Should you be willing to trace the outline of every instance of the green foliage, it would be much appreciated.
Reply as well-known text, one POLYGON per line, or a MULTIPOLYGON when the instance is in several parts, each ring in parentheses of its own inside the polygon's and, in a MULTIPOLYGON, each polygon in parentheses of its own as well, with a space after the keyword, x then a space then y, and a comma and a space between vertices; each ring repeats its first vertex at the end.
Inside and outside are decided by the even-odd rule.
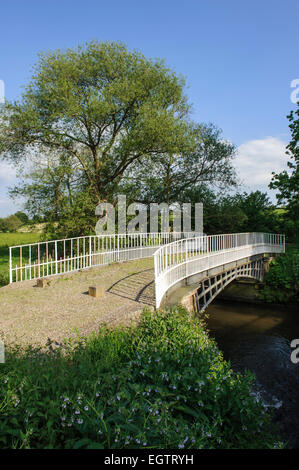
POLYGON ((238 193, 233 196, 220 193, 216 194, 210 189, 202 185, 195 188, 188 188, 181 196, 183 202, 202 202, 204 209, 204 233, 210 234, 248 232, 257 232, 284 233, 283 226, 281 219, 281 214, 271 203, 266 193, 258 191, 247 193, 238 193))
POLYGON ((249 193, 245 193, 236 196, 236 201, 238 206, 243 212, 246 216, 246 220, 245 224, 244 231, 253 232, 261 232, 276 231, 275 223, 277 223, 277 220, 275 216, 275 208, 271 203, 267 194, 260 191, 256 191, 249 193))
POLYGON ((73 195, 71 202, 66 198, 60 208, 58 219, 49 209, 45 219, 46 223, 45 232, 48 239, 67 238, 79 236, 86 236, 90 234, 94 235, 96 223, 98 219, 94 212, 98 201, 93 192, 87 189, 73 195))
POLYGON ((27 224, 31 221, 30 220, 27 214, 23 212, 19 211, 14 214, 22 223, 23 224, 27 224))
POLYGON ((0 218, 0 232, 16 232, 22 225, 27 224, 30 222, 29 217, 24 212, 18 211, 18 212, 5 218, 0 218))
POLYGON ((5 232, 14 232, 23 225, 23 222, 16 216, 18 215, 12 215, 5 218, 1 219, 0 220, 0 231, 5 232))
MULTIPOLYGON (((63 52, 59 50, 40 55, 34 74, 19 103, 8 103, 4 106, 0 122, 0 153, 4 158, 23 163, 25 154, 27 159, 26 167, 18 167, 24 180, 11 192, 15 196, 25 196, 28 202, 26 209, 32 215, 41 215, 41 211, 48 212, 57 219, 62 217, 61 211, 69 210, 78 194, 94 195, 96 202, 115 196, 117 186, 123 174, 134 161, 157 154, 170 152, 174 153, 185 147, 191 138, 189 126, 185 118, 189 108, 183 91, 184 80, 167 67, 162 60, 145 58, 140 52, 128 50, 122 43, 102 43, 93 41, 76 49, 63 52)), ((72 217, 79 215, 73 207, 72 217)), ((90 210, 94 215, 95 205, 90 210)))
POLYGON ((290 220, 294 225, 295 232, 298 238, 299 224, 299 145, 299 102, 297 111, 292 111, 287 117, 289 121, 289 126, 291 133, 291 140, 287 148, 286 155, 290 157, 290 159, 287 163, 289 171, 284 171, 278 174, 273 174, 269 187, 278 190, 277 198, 279 203, 286 204, 286 208, 287 210, 285 216, 286 220, 290 220))
POLYGON ((269 303, 273 302, 284 303, 290 301, 299 302, 299 247, 288 248, 286 253, 273 260, 270 265, 269 271, 265 277, 265 285, 259 293, 259 298, 269 303))
POLYGON ((165 202, 169 204, 175 202, 185 202, 184 197, 185 190, 195 191, 199 184, 211 185, 222 188, 234 186, 236 182, 236 175, 233 166, 233 160, 235 153, 235 147, 231 142, 225 141, 222 135, 222 131, 212 124, 202 124, 198 125, 194 124, 190 125, 194 141, 193 146, 175 154, 158 154, 149 159, 144 158, 134 164, 124 176, 120 191, 133 199, 148 204, 152 202, 165 202))
POLYGON ((7 270, 5 270, 5 271, 1 269, 0 274, 0 287, 7 285, 9 282, 8 266, 7 265, 7 270))
POLYGON ((214 341, 209 338, 202 324, 181 308, 177 307, 171 310, 152 312, 144 311, 140 324, 136 328, 110 330, 105 327, 90 337, 66 342, 63 347, 55 349, 49 342, 49 352, 30 349, 22 352, 16 348, 6 352, 6 363, 0 368, 0 403, 2 418, 0 424, 0 444, 2 448, 182 448, 271 448, 275 446, 275 439, 270 431, 270 416, 260 401, 256 399, 252 391, 254 377, 249 373, 242 375, 233 372, 223 358, 214 341))

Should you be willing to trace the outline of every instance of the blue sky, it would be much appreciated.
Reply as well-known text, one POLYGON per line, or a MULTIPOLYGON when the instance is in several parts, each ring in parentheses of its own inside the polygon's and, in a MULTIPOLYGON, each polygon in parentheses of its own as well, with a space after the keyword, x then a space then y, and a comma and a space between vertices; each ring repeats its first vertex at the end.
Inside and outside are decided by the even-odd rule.
MULTIPOLYGON (((259 189, 266 190, 272 168, 277 171, 285 166, 284 147, 289 139, 288 123, 286 116, 295 106, 290 99, 292 80, 299 78, 299 0, 253 0, 246 2, 231 0, 164 0, 147 2, 133 0, 106 2, 99 0, 42 0, 15 0, 1 4, 0 15, 0 78, 5 84, 5 97, 10 100, 17 99, 31 76, 31 67, 37 60, 38 52, 52 49, 74 47, 92 39, 125 42, 129 48, 141 50, 146 56, 164 58, 169 66, 186 77, 187 85, 186 91, 193 106, 192 118, 199 122, 213 122, 223 130, 224 136, 239 146, 239 155, 236 160, 236 165, 245 184, 244 189, 259 189)), ((14 170, 0 162, 0 216, 14 211, 14 206, 7 198, 7 187, 15 181, 14 170)))

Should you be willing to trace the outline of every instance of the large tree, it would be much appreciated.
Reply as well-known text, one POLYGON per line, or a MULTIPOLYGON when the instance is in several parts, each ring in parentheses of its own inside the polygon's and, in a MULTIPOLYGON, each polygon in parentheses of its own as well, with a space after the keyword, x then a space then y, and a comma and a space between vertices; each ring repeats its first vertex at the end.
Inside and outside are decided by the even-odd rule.
POLYGON ((297 228, 298 230, 299 210, 299 102, 297 110, 292 110, 290 114, 286 117, 289 119, 289 126, 291 133, 291 140, 287 148, 286 155, 291 158, 287 163, 290 171, 284 171, 278 174, 273 174, 269 187, 278 190, 277 198, 279 203, 286 204, 287 214, 290 219, 294 222, 297 222, 297 228))
POLYGON ((204 186, 224 189, 235 185, 237 177, 233 165, 233 159, 235 155, 235 148, 233 144, 223 138, 221 130, 212 124, 190 124, 190 131, 193 138, 194 145, 179 152, 171 152, 153 155, 150 159, 141 159, 135 162, 125 174, 123 181, 123 191, 132 196, 136 200, 146 203, 155 202, 165 202, 169 204, 176 202, 185 202, 185 191, 196 193, 196 188, 204 186))
MULTIPOLYGON (((55 207, 58 211, 62 188, 69 188, 80 182, 84 191, 97 201, 112 197, 123 174, 131 164, 139 159, 163 153, 175 153, 181 150, 189 140, 189 128, 184 118, 188 112, 188 104, 183 92, 184 80, 165 66, 163 61, 147 59, 141 53, 128 51, 124 44, 92 42, 75 50, 55 51, 40 55, 31 80, 19 102, 7 103, 2 112, 0 123, 0 154, 16 163, 23 161, 25 157, 38 161, 44 177, 39 180, 41 193, 45 179, 56 199, 55 207), (56 182, 50 183, 51 177, 56 182)), ((37 180, 37 175, 32 179, 37 180)))

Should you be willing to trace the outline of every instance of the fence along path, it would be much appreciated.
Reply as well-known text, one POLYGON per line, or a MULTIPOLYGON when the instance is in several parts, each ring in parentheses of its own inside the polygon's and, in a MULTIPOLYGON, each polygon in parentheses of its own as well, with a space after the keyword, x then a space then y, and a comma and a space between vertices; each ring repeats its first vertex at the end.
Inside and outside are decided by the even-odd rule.
POLYGON ((285 236, 280 234, 256 233, 238 233, 236 234, 230 234, 203 236, 194 238, 187 238, 178 240, 163 246, 154 253, 155 279, 155 289, 156 307, 159 307, 166 292, 171 287, 180 281, 193 275, 224 264, 235 261, 254 255, 264 253, 280 253, 285 251, 285 236))
POLYGON ((143 233, 108 235, 88 236, 57 240, 47 241, 32 244, 13 246, 9 248, 9 267, 10 283, 41 278, 109 264, 113 262, 127 261, 144 258, 151 257, 158 248, 165 244, 184 238, 199 235, 195 233, 171 232, 163 233, 143 233))

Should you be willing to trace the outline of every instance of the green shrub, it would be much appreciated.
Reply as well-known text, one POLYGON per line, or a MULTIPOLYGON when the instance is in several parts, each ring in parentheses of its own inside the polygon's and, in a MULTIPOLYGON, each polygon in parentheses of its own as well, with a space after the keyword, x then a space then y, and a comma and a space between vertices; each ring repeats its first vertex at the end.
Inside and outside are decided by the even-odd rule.
POLYGON ((15 232, 17 229, 21 227, 23 223, 22 222, 16 215, 12 215, 5 218, 1 219, 0 220, 0 231, 5 232, 15 232))
POLYGON ((259 298, 267 302, 275 302, 282 303, 290 301, 299 301, 298 293, 299 291, 299 249, 296 247, 287 249, 287 252, 271 262, 269 271, 265 277, 265 285, 259 294, 259 298))
POLYGON ((24 352, 17 349, 6 351, 7 362, 1 366, 0 387, 0 406, 2 416, 0 426, 0 445, 4 448, 217 448, 270 448, 275 446, 275 439, 270 431, 270 416, 261 402, 257 400, 252 392, 254 377, 249 373, 242 375, 233 372, 199 321, 190 317, 182 308, 178 307, 164 312, 144 312, 139 326, 135 328, 110 330, 105 327, 88 339, 82 338, 76 342, 68 341, 61 347, 55 348, 49 344, 49 352, 30 349, 24 352))
POLYGON ((9 282, 9 277, 8 273, 2 272, 0 270, 0 287, 7 285, 9 282))

